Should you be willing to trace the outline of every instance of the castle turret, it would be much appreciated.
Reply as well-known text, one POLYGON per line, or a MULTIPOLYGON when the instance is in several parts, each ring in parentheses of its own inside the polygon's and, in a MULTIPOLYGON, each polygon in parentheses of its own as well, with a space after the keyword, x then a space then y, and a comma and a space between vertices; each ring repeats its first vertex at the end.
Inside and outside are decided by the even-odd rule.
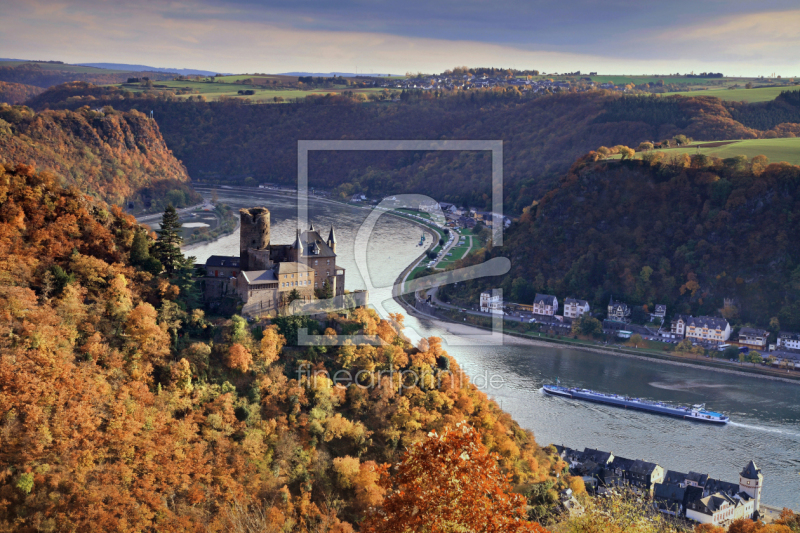
POLYGON ((270 242, 270 211, 264 207, 240 208, 240 259, 242 270, 250 270, 249 263, 248 250, 268 250, 270 242))
POLYGON ((334 228, 331 224, 331 227, 327 242, 328 245, 335 254, 336 252, 336 239, 334 229, 334 228))
POLYGON ((740 474, 739 487, 741 491, 746 493, 752 497, 755 501, 754 510, 759 512, 760 506, 760 500, 763 483, 763 476, 752 459, 740 474))
POLYGON ((292 251, 293 261, 299 262, 303 255, 303 250, 304 248, 301 239, 301 233, 299 229, 297 231, 296 239, 292 246, 292 251))

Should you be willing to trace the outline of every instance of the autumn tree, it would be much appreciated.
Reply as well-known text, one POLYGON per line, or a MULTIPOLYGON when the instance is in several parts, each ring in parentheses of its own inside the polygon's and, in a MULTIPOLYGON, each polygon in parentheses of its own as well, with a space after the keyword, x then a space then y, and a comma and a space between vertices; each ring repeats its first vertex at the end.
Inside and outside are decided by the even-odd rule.
POLYGON ((460 422, 453 428, 444 428, 441 433, 431 432, 426 439, 413 445, 407 452, 391 478, 385 477, 384 484, 390 491, 381 508, 368 515, 361 530, 368 532, 404 533, 410 531, 442 532, 451 531, 498 532, 543 532, 540 525, 526 521, 526 502, 523 496, 511 493, 508 475, 500 470, 496 454, 490 453, 481 441, 480 433, 465 422, 460 422))

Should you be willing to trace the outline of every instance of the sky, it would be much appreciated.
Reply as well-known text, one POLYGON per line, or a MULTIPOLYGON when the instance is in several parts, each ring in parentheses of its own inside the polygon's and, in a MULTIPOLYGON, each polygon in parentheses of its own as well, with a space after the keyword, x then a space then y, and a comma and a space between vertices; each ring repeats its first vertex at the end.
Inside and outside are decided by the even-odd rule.
POLYGON ((800 76, 800 3, 796 0, 557 0, 188 0, 174 1, 50 0, 0 0, 4 20, 0 28, 0 57, 64 61, 70 63, 108 62, 141 64, 166 68, 190 68, 232 73, 327 72, 359 72, 376 74, 435 73, 460 65, 532 69, 547 73, 579 71, 612 74, 661 74, 712 71, 731 76, 800 76))

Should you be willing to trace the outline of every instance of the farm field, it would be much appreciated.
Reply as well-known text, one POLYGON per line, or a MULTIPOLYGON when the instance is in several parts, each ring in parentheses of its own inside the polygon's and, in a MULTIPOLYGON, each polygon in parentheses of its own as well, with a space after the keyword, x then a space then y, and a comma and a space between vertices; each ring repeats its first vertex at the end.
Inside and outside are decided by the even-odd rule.
POLYGON ((623 85, 631 83, 638 85, 645 83, 656 83, 663 80, 665 84, 709 85, 721 83, 723 84, 733 82, 737 80, 730 78, 690 78, 682 76, 636 76, 614 75, 598 75, 594 76, 589 76, 595 83, 613 83, 616 85, 623 85))
MULTIPOLYGON (((764 155, 769 158, 770 162, 780 162, 784 161, 796 165, 800 165, 800 138, 777 138, 775 139, 758 139, 725 141, 710 143, 697 142, 685 147, 660 150, 669 156, 680 154, 686 154, 693 155, 698 153, 721 158, 727 158, 744 155, 750 158, 759 155, 764 155), (714 144, 719 146, 703 147, 703 144, 714 144)), ((641 153, 637 152, 636 157, 641 158, 641 153)))
POLYGON ((671 95, 675 94, 687 96, 713 96, 725 101, 734 101, 738 102, 743 101, 752 103, 755 102, 764 102, 773 100, 783 91, 796 89, 796 86, 785 86, 783 87, 770 87, 747 89, 742 88, 740 89, 712 89, 700 91, 686 91, 671 93, 667 93, 671 95))
MULTIPOLYGON (((221 97, 233 97, 242 98, 253 101, 271 101, 276 97, 281 97, 285 100, 297 98, 303 98, 310 95, 322 95, 350 90, 355 93, 361 93, 380 92, 381 88, 353 88, 349 89, 344 86, 338 86, 334 88, 322 88, 305 90, 289 88, 268 88, 234 83, 236 80, 254 78, 254 76, 229 76, 213 78, 205 78, 198 81, 192 80, 166 80, 154 82, 154 87, 146 90, 191 90, 193 93, 178 96, 188 97, 197 94, 203 95, 210 99, 217 99, 221 97), (237 93, 242 90, 252 90, 256 92, 252 95, 241 95, 237 93)), ((115 86, 125 90, 137 92, 146 89, 137 84, 119 84, 115 86)), ((289 79, 289 77, 275 76, 258 76, 258 78, 273 78, 280 82, 289 79)), ((291 78, 295 83, 297 78, 291 78)))

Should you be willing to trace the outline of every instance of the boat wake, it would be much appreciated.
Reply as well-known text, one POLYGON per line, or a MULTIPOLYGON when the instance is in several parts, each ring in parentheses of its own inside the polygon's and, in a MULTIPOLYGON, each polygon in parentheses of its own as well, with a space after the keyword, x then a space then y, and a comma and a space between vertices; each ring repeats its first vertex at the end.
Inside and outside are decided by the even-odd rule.
POLYGON ((729 425, 731 426, 744 428, 759 431, 788 435, 794 437, 800 438, 800 433, 782 430, 783 429, 765 427, 739 423, 737 422, 730 422, 729 425))

